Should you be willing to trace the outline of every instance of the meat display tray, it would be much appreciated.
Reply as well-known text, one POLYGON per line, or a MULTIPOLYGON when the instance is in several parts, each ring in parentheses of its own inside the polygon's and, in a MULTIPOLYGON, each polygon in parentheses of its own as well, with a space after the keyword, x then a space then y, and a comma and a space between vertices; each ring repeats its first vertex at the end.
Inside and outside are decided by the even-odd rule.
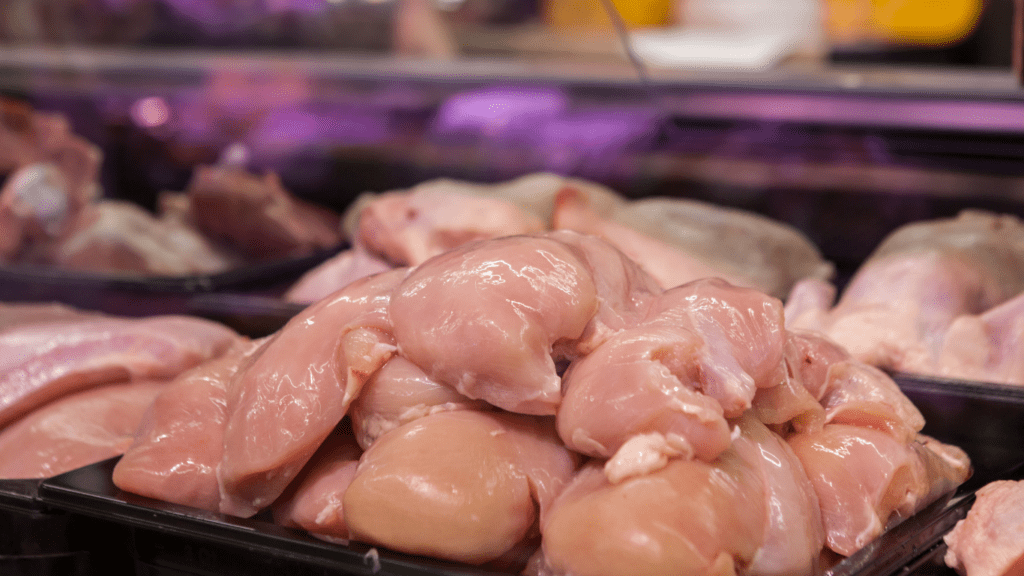
POLYGON ((39 479, 0 480, 0 574, 7 576, 89 576, 95 574, 108 574, 112 576, 129 576, 135 573, 127 549, 124 544, 127 528, 98 518, 73 514, 67 511, 54 509, 41 502, 38 497, 39 479))
MULTIPOLYGON (((137 574, 151 576, 246 576, 267 571, 294 574, 381 574, 438 576, 489 576, 509 574, 495 569, 467 566, 379 550, 357 543, 342 545, 320 541, 302 532, 275 525, 259 517, 244 520, 148 499, 118 490, 110 480, 115 458, 40 482, 38 500, 52 508, 124 527, 130 534, 130 549, 137 574)), ((969 510, 975 489, 993 480, 1021 478, 1024 461, 1024 388, 999 387, 898 376, 896 380, 928 419, 924 432, 942 441, 957 443, 972 457, 974 476, 957 491, 893 528, 864 549, 828 570, 827 576, 953 575, 942 563, 944 548, 942 537, 969 510)))
POLYGON ((307 256, 269 261, 245 266, 215 274, 184 276, 152 276, 118 275, 62 270, 54 267, 10 265, 0 267, 0 302, 31 301, 42 302, 57 301, 76 307, 127 316, 179 313, 187 313, 190 300, 197 295, 226 291, 275 293, 284 289, 305 272, 338 252, 339 247, 331 250, 319 251, 307 256))

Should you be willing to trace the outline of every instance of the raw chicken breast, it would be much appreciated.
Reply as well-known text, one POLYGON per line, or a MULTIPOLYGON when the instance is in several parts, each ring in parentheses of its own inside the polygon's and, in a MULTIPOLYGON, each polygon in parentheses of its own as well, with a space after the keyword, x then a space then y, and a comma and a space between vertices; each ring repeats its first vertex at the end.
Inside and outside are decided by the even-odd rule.
POLYGON ((228 418, 224 438, 224 455, 217 472, 222 494, 220 512, 248 517, 274 502, 342 418, 368 378, 396 352, 388 318, 388 307, 392 292, 408 271, 400 269, 359 281, 310 307, 289 321, 260 352, 250 365, 240 372, 232 394, 228 398, 228 418))
POLYGON ((597 288, 589 269, 568 246, 551 238, 518 236, 471 244, 436 257, 413 269, 397 290, 391 302, 390 317, 401 354, 424 370, 430 378, 453 387, 469 398, 480 399, 512 412, 553 415, 561 399, 561 384, 551 352, 557 343, 579 339, 599 307, 597 288))
MULTIPOLYGON (((456 206, 468 197, 470 203, 478 206, 490 203, 501 207, 499 212, 515 216, 512 221, 521 220, 534 227, 538 220, 543 227, 552 221, 555 194, 568 185, 586 195, 590 204, 600 211, 609 211, 625 202, 623 198, 611 189, 586 180, 568 178, 551 173, 533 173, 518 178, 494 184, 484 184, 452 179, 436 179, 421 183, 408 190, 380 194, 366 193, 357 198, 344 215, 344 232, 351 241, 360 238, 359 228, 362 213, 369 206, 384 198, 393 197, 396 193, 411 196, 428 196, 436 198, 449 198, 456 206), (518 207, 519 215, 508 207, 518 207), (522 213, 527 215, 523 221, 522 213)), ((401 221, 401 214, 392 214, 397 231, 402 231, 405 225, 424 223, 422 218, 401 221)), ((451 215, 439 214, 437 221, 447 223, 463 209, 449 207, 451 215)), ((479 225, 471 223, 452 221, 451 225, 459 229, 466 227, 473 229, 479 225)), ((419 232, 431 235, 428 229, 418 228, 419 232)), ((506 223, 505 230, 495 230, 504 235, 510 223, 506 223)), ((431 214, 441 207, 430 207, 431 214)))
POLYGON ((389 263, 370 254, 360 246, 343 251, 303 274, 287 291, 283 297, 284 301, 307 304, 315 302, 359 279, 390 270, 392 267, 389 263))
POLYGON ((362 205, 358 219, 358 230, 352 240, 397 265, 417 265, 430 258, 473 241, 507 236, 543 232, 546 224, 537 217, 503 200, 452 192, 443 187, 425 186, 405 191, 385 193, 362 205))
POLYGON ((905 441, 879 430, 841 424, 829 424, 819 431, 792 435, 788 440, 814 486, 820 504, 828 548, 847 557, 881 534, 889 525, 914 513, 964 481, 969 474, 966 455, 952 447, 942 445, 941 453, 930 446, 936 442, 928 438, 926 442, 905 441))
POLYGON ((0 334, 0 427, 46 402, 72 392, 111 382, 144 379, 166 379, 224 352, 238 337, 231 329, 212 321, 182 316, 160 316, 140 319, 105 317, 33 324, 7 329, 0 334))
POLYGON ((399 551, 480 565, 503 556, 535 530, 538 514, 544 514, 573 475, 578 459, 558 442, 549 419, 465 410, 439 413, 423 417, 383 435, 364 453, 354 478, 344 495, 343 510, 353 539, 399 551))
POLYGON ((251 258, 261 260, 304 255, 319 249, 333 248, 341 242, 340 216, 325 208, 305 202, 295 197, 284 188, 276 174, 270 173, 258 177, 236 166, 201 166, 196 169, 186 191, 190 202, 190 217, 199 230, 213 238, 225 241, 251 258))
POLYGON ((761 474, 765 488, 764 493, 767 521, 764 540, 751 561, 742 571, 747 576, 809 576, 817 573, 817 562, 824 545, 825 534, 817 495, 799 460, 787 443, 748 413, 736 423, 741 433, 734 443, 734 450, 761 474))
POLYGON ((47 404, 0 431, 0 478, 46 478, 119 455, 131 444, 134 432, 144 412, 164 386, 159 382, 141 382, 107 386, 74 394, 47 404))
POLYGON ((662 291, 655 280, 617 248, 598 238, 569 231, 563 230, 549 233, 544 236, 563 243, 571 249, 591 273, 597 294, 598 309, 586 327, 582 337, 576 341, 558 347, 557 355, 573 358, 590 353, 599 345, 618 331, 636 326, 646 317, 656 298, 662 291))
POLYGON ((491 405, 479 400, 472 400, 460 394, 452 388, 433 381, 418 367, 401 356, 394 356, 366 382, 358 398, 351 404, 350 413, 355 435, 360 446, 365 449, 384 433, 426 415, 443 411, 471 409, 488 411, 491 405))
POLYGON ((834 364, 829 368, 825 393, 821 400, 826 412, 826 423, 848 424, 878 429, 904 441, 912 441, 925 424, 923 416, 889 376, 880 370, 851 358, 834 364))
POLYGON ((647 326, 624 331, 598 348, 591 354, 573 363, 564 376, 565 392, 557 417, 559 435, 570 449, 596 457, 609 458, 619 453, 617 458, 610 463, 610 477, 616 478, 645 473, 665 465, 668 457, 694 457, 711 461, 730 446, 730 432, 720 402, 700 391, 698 360, 704 342, 692 331, 665 326, 647 326), (630 444, 634 437, 644 438, 630 444))
POLYGON ((344 541, 350 537, 344 514, 343 497, 355 475, 362 451, 352 435, 335 432, 328 437, 293 483, 273 505, 273 516, 276 523, 286 526, 301 528, 318 537, 332 541, 344 541))
POLYGON ((541 520, 545 568, 541 573, 569 576, 618 576, 624 574, 639 576, 687 576, 732 575, 753 560, 764 542, 767 518, 765 487, 760 473, 730 448, 712 463, 696 460, 673 460, 660 470, 612 484, 607 480, 599 462, 585 465, 541 520))
POLYGON ((976 492, 976 500, 967 514, 943 539, 948 547, 944 562, 963 576, 1020 576, 1024 572, 1024 481, 1003 480, 987 484, 976 492))
POLYGON ((126 201, 106 200, 85 207, 76 216, 65 236, 51 246, 42 247, 46 256, 36 253, 35 258, 71 270, 100 271, 169 276, 183 276, 221 272, 237 264, 237 258, 212 243, 197 231, 173 219, 158 219, 137 205, 126 201))
POLYGON ((849 354, 833 342, 816 334, 787 331, 783 360, 785 369, 783 381, 777 386, 758 389, 752 402, 752 407, 758 419, 778 430, 794 429, 803 432, 819 429, 826 422, 826 411, 820 402, 832 384, 833 388, 841 382, 828 379, 829 369, 837 363, 849 360, 849 354))
POLYGON ((221 496, 215 470, 222 459, 224 430, 226 423, 226 397, 231 383, 239 369, 246 365, 267 339, 252 341, 242 338, 219 358, 207 361, 180 375, 165 387, 142 419, 131 446, 113 469, 113 481, 120 489, 152 498, 212 511, 218 511, 221 496))
POLYGON ((614 457, 607 470, 614 482, 625 475, 647 472, 665 463, 664 456, 696 457, 710 462, 730 444, 726 417, 737 417, 750 408, 757 389, 778 386, 787 376, 782 362, 785 339, 781 302, 753 290, 734 287, 719 279, 704 279, 669 290, 655 299, 641 325, 618 332, 589 355, 574 362, 564 376, 564 398, 558 414, 558 430, 564 442, 574 450, 597 457, 614 457), (629 444, 631 438, 645 434, 645 439, 629 444))
POLYGON ((929 220, 909 224, 898 229, 884 239, 872 254, 870 259, 883 258, 897 254, 936 251, 956 256, 977 268, 981 276, 993 280, 994 286, 987 289, 986 300, 980 304, 986 309, 1024 290, 1024 221, 1013 215, 995 213, 972 209, 963 211, 953 218, 929 220))

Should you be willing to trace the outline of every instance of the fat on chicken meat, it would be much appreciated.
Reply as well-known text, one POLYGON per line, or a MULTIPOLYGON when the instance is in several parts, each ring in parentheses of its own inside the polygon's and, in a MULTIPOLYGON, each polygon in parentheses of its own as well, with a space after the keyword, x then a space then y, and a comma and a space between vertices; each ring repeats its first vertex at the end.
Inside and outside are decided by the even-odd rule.
POLYGON ((238 167, 223 165, 197 167, 185 192, 189 199, 190 217, 200 231, 211 237, 228 243, 251 259, 260 260, 305 255, 320 249, 333 248, 341 242, 340 215, 328 209, 301 200, 285 189, 276 174, 253 175, 238 167))
POLYGON ((135 383, 110 385, 73 394, 42 406, 0 431, 0 478, 41 478, 50 477, 122 454, 132 441, 133 435, 145 411, 163 387, 164 383, 147 381, 135 383))
POLYGON ((758 469, 730 448, 713 461, 675 459, 659 470, 614 483, 609 483, 599 461, 585 465, 541 519, 543 557, 541 574, 560 576, 609 576, 623 574, 639 576, 684 576, 735 575, 738 567, 751 562, 764 542, 768 518, 764 480, 758 469))
POLYGON ((423 369, 430 378, 453 387, 467 397, 484 400, 508 411, 552 416, 561 400, 561 383, 551 351, 559 343, 579 339, 600 305, 593 276, 585 264, 568 245, 546 237, 514 236, 468 245, 433 258, 412 270, 397 289, 390 303, 390 318, 401 355, 423 369))
POLYGON ((535 531, 538 517, 545 512, 574 473, 579 460, 558 441, 550 418, 532 418, 520 415, 464 410, 432 414, 385 433, 363 454, 354 478, 342 498, 345 518, 353 539, 403 552, 475 564, 488 562, 504 556, 535 531))
MULTIPOLYGON (((820 331, 849 350, 855 358, 886 369, 906 372, 941 375, 946 335, 959 318, 979 315, 1019 294, 1024 287, 1024 223, 1015 217, 978 211, 965 211, 955 218, 916 223, 897 230, 884 240, 854 276, 833 308, 828 288, 820 283, 807 282, 795 287, 787 304, 787 327, 820 331)), ((963 347, 985 348, 984 344, 970 339, 961 343, 963 347)), ((970 338, 961 332, 958 337, 970 338)))
POLYGON ((345 518, 343 498, 355 475, 362 451, 353 435, 337 432, 330 435, 313 456, 307 466, 273 505, 272 510, 274 521, 280 525, 304 529, 312 535, 330 541, 345 541, 349 539, 349 533, 345 518))
POLYGON ((820 503, 828 548, 844 556, 850 555, 878 536, 891 525, 906 518, 962 483, 970 474, 969 460, 962 451, 922 436, 908 441, 876 429, 844 424, 827 424, 821 430, 791 435, 787 440, 802 464, 814 488, 820 503))
POLYGON ((560 436, 570 448, 596 457, 614 457, 607 470, 613 479, 663 466, 668 456, 695 457, 710 461, 730 446, 730 432, 725 418, 737 417, 750 408, 757 389, 780 385, 785 377, 782 359, 786 339, 780 301, 751 289, 735 287, 719 279, 703 279, 666 291, 654 300, 645 318, 638 326, 618 332, 589 355, 573 363, 564 376, 565 394, 557 417, 560 436))
POLYGON ((134 441, 114 468, 112 479, 115 485, 123 490, 159 500, 211 511, 219 511, 220 493, 216 470, 222 458, 224 428, 226 424, 228 391, 238 371, 252 359, 267 339, 253 341, 246 338, 241 338, 221 356, 207 361, 178 376, 161 391, 143 417, 134 435, 134 441))
POLYGON ((359 279, 391 270, 394 266, 370 253, 359 245, 339 253, 304 273, 283 295, 283 299, 288 302, 307 304, 315 302, 359 279))
POLYGON ((393 356, 396 350, 387 313, 392 293, 406 275, 407 270, 399 269, 359 281, 308 308, 290 320, 239 374, 228 397, 228 415, 224 438, 224 452, 217 473, 222 495, 220 511, 237 516, 251 516, 272 503, 299 472, 321 443, 342 419, 368 378, 393 356))
POLYGON ((954 569, 962 576, 1020 576, 1024 571, 1024 481, 999 480, 985 485, 975 493, 976 500, 967 514, 944 538, 947 549, 944 559, 946 565, 954 569))
POLYGON ((355 436, 360 446, 365 449, 384 433, 426 415, 443 411, 471 409, 478 410, 488 410, 492 407, 485 402, 467 398, 452 388, 432 380, 417 366, 401 356, 394 356, 366 382, 359 396, 352 404, 349 411, 355 436))
POLYGON ((146 318, 99 317, 30 324, 0 331, 0 428, 42 404, 72 392, 112 382, 146 379, 167 379, 225 351, 239 336, 230 329, 213 321, 183 316, 158 316, 146 318))

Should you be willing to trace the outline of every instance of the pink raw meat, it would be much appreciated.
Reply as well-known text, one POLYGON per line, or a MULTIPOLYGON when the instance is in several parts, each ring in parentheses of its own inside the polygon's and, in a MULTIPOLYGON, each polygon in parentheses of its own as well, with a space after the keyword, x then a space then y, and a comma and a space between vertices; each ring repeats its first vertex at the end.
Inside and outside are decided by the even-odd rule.
POLYGON ((991 482, 977 491, 976 500, 966 516, 943 538, 948 548, 945 557, 945 563, 964 576, 1021 576, 1024 572, 1024 481, 1003 481, 991 482))
POLYGON ((959 450, 922 437, 922 441, 903 441, 884 431, 842 424, 829 424, 819 431, 793 435, 787 439, 802 464, 815 489, 820 504, 829 549, 843 555, 850 555, 878 536, 892 523, 911 515, 964 481, 970 473, 966 455, 959 450))
POLYGON ((401 354, 424 370, 432 379, 450 386, 472 399, 481 399, 509 411, 533 414, 553 414, 561 399, 561 382, 551 353, 557 344, 579 339, 599 306, 596 285, 588 267, 566 244, 546 237, 515 236, 471 244, 436 257, 413 269, 397 290, 391 302, 390 316, 401 354))
POLYGON ((503 556, 532 534, 539 514, 543 514, 571 478, 578 459, 563 447, 555 435, 549 419, 464 410, 429 415, 384 434, 364 453, 355 476, 344 496, 344 513, 353 539, 395 550, 481 565, 503 556))
POLYGON ((750 408, 757 389, 777 386, 786 378, 782 360, 785 340, 781 302, 753 290, 734 287, 718 279, 704 279, 666 291, 652 303, 646 319, 638 326, 620 331, 587 356, 574 362, 564 376, 565 395, 558 416, 559 434, 570 448, 589 455, 607 458, 624 448, 626 463, 615 457, 613 478, 646 471, 665 462, 658 453, 668 456, 696 457, 710 462, 731 444, 726 417, 737 417, 750 408), (623 448, 632 437, 646 434, 646 439, 623 448))
POLYGON ((133 443, 115 467, 112 480, 120 489, 152 498, 212 511, 218 511, 220 495, 216 469, 222 458, 224 429, 226 422, 226 398, 229 388, 239 369, 249 362, 266 340, 253 341, 241 339, 220 357, 207 361, 175 378, 157 397, 141 422, 133 443))
POLYGON ((52 402, 34 411, 0 431, 0 478, 38 478, 51 477, 61 473, 119 455, 131 444, 134 432, 146 410, 165 384, 158 382, 139 382, 106 386, 74 394, 52 402))
POLYGON ((400 269, 359 281, 309 307, 285 325, 238 376, 238 380, 228 398, 228 418, 224 438, 224 454, 218 470, 222 496, 220 511, 239 516, 250 516, 272 503, 283 491, 342 418, 368 378, 396 352, 387 315, 391 294, 408 271, 400 269))
POLYGON ((389 192, 376 197, 363 205, 358 215, 358 228, 353 241, 382 256, 393 264, 415 266, 432 257, 474 241, 514 235, 543 232, 545 223, 536 216, 500 199, 460 193, 435 186, 424 186, 405 191, 389 192))
POLYGON ((159 316, 141 319, 105 317, 35 324, 7 329, 0 335, 0 426, 49 401, 75 391, 111 382, 144 379, 167 379, 201 362, 224 352, 238 337, 231 329, 212 321, 184 316, 159 316))
POLYGON ((355 475, 362 451, 352 435, 335 432, 329 436, 310 460, 309 464, 275 503, 272 508, 275 522, 285 526, 301 528, 318 537, 332 541, 344 541, 350 537, 344 514, 343 497, 355 475))
POLYGON ((469 399, 451 388, 433 381, 419 368, 401 356, 394 356, 366 382, 358 398, 351 405, 350 414, 355 435, 360 446, 365 449, 384 433, 419 418, 436 412, 467 409, 486 410, 492 408, 486 402, 469 399))
POLYGON ((283 297, 286 301, 306 304, 315 302, 359 279, 390 270, 393 266, 369 253, 357 245, 332 257, 303 274, 287 291, 283 297))
POLYGON ((655 472, 629 478, 614 484, 609 482, 599 462, 586 465, 560 495, 541 521, 545 574, 581 576, 615 576, 626 574, 637 576, 728 576, 754 559, 764 540, 768 516, 763 479, 758 470, 730 448, 713 462, 676 459, 655 472))

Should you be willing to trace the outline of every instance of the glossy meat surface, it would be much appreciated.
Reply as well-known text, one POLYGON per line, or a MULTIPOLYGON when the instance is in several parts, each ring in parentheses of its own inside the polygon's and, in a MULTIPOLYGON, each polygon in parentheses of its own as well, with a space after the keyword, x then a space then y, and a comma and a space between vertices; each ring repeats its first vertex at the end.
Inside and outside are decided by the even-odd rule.
POLYGON ((382 436, 364 453, 355 476, 344 497, 344 513, 354 539, 400 551, 477 564, 495 560, 510 551, 534 529, 539 514, 544 512, 573 474, 577 459, 557 441, 549 421, 516 415, 477 412, 468 410, 438 413, 415 420, 382 436))
POLYGON ((328 437, 293 483, 273 505, 273 516, 276 523, 286 526, 301 528, 316 536, 334 541, 347 540, 349 535, 344 513, 343 498, 355 475, 362 451, 356 442, 355 437, 348 434, 336 432, 328 437))
POLYGON ((228 391, 239 369, 246 364, 265 342, 241 339, 221 356, 206 362, 182 374, 166 385, 142 419, 131 445, 113 470, 113 483, 121 489, 152 498, 212 511, 218 511, 220 492, 216 472, 223 453, 223 438, 227 415, 226 403, 228 391))
POLYGON ((561 384, 551 352, 556 343, 578 339, 598 309, 597 290, 588 268, 565 244, 548 238, 519 236, 504 238, 467 246, 438 256, 413 269, 397 290, 391 302, 390 317, 401 354, 423 369, 432 379, 453 387, 470 398, 481 399, 512 412, 553 415, 561 399, 561 384))
POLYGON ((594 576, 629 574, 640 576, 675 575, 729 575, 752 560, 763 542, 767 519, 765 489, 760 474, 732 450, 727 450, 714 462, 677 459, 658 471, 610 484, 598 462, 585 466, 542 519, 543 549, 548 573, 557 575, 594 576))
POLYGON ((147 378, 166 379, 224 352, 238 336, 224 325, 203 319, 181 316, 158 316, 142 319, 105 317, 41 323, 7 329, 0 334, 0 426, 51 400, 72 392, 107 383, 147 378))
MULTIPOLYGON (((666 291, 653 301, 646 317, 638 326, 620 331, 587 356, 573 363, 564 376, 565 396, 557 417, 560 436, 570 448, 597 457, 610 458, 634 436, 653 434, 644 445, 630 444, 631 455, 621 455, 644 470, 665 461, 655 453, 712 460, 731 444, 726 417, 737 417, 751 406, 756 390, 779 385, 784 377, 782 361, 785 332, 782 326, 782 303, 755 291, 734 287, 718 279, 704 279, 666 291)), ((616 458, 623 466, 613 476, 629 474, 630 465, 616 458)))
POLYGON ((143 382, 105 386, 77 393, 52 402, 34 411, 0 431, 0 478, 46 478, 122 454, 131 443, 136 428, 153 399, 163 388, 163 382, 143 382))
POLYGON ((1004 481, 991 482, 977 491, 976 500, 967 514, 944 538, 947 548, 945 563, 964 576, 1019 576, 1024 573, 1024 495, 1024 481, 1004 481))
POLYGON ((844 555, 850 555, 882 533, 890 523, 909 516, 965 480, 969 473, 962 451, 954 458, 943 457, 929 445, 933 440, 908 442, 876 429, 840 424, 829 424, 819 431, 793 435, 787 439, 802 464, 815 489, 820 505, 829 549, 844 555))
POLYGON ((367 381, 357 399, 353 402, 350 411, 354 432, 360 446, 365 449, 386 432, 417 419, 437 412, 468 409, 489 410, 492 406, 482 401, 469 399, 448 386, 433 381, 418 367, 401 356, 394 356, 367 381))
POLYGON ((741 434, 733 443, 738 454, 759 472, 763 480, 767 522, 763 541, 750 563, 742 571, 748 576, 809 576, 817 572, 817 562, 825 540, 825 534, 817 494, 800 461, 785 440, 771 431, 749 413, 737 422, 741 434))
POLYGON ((397 270, 357 282, 308 308, 286 324, 239 375, 233 393, 228 396, 228 417, 224 440, 224 454, 218 472, 222 495, 220 511, 239 516, 251 516, 277 498, 342 418, 368 378, 396 352, 388 318, 388 307, 392 292, 406 274, 406 270, 397 270))

